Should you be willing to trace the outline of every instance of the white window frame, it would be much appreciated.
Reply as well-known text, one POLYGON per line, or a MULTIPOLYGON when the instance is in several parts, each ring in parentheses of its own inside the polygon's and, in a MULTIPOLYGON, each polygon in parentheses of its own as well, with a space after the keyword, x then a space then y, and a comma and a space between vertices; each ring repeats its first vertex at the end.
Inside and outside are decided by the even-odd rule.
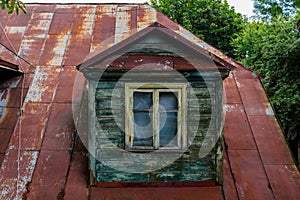
POLYGON ((187 142, 186 119, 186 108, 187 106, 186 101, 187 97, 186 90, 186 84, 182 83, 125 83, 125 146, 126 150, 131 151, 140 151, 163 150, 187 150, 187 142), (154 143, 152 147, 140 146, 133 146, 134 131, 133 98, 133 92, 153 92, 153 139, 154 143), (176 92, 177 94, 178 105, 177 122, 177 142, 178 146, 176 147, 167 146, 163 147, 159 147, 159 129, 158 125, 159 101, 159 92, 176 92))

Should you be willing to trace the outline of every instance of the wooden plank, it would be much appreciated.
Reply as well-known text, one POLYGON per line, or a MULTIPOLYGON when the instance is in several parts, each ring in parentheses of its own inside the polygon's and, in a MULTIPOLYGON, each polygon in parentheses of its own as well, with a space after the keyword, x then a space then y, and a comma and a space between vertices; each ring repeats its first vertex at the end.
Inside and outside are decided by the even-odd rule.
POLYGON ((90 180, 90 184, 95 184, 94 179, 96 172, 95 162, 96 150, 96 121, 95 102, 95 95, 96 87, 98 83, 95 81, 89 81, 88 100, 89 103, 88 108, 89 106, 88 113, 88 128, 89 126, 88 135, 88 149, 90 154, 89 157, 89 167, 91 171, 90 180))

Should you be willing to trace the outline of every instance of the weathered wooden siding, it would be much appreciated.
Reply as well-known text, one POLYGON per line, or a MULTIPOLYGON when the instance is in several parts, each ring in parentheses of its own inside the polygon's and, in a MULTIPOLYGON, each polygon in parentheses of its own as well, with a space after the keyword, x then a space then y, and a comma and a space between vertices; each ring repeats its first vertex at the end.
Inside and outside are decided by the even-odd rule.
POLYGON ((118 83, 117 85, 117 81, 100 81, 98 84, 95 95, 96 103, 96 114, 98 122, 96 125, 96 130, 103 130, 97 132, 97 147, 106 148, 104 147, 110 148, 114 148, 113 144, 114 145, 121 149, 124 149, 125 145, 124 125, 125 127, 124 120, 125 116, 124 105, 125 100, 124 93, 124 84, 118 83), (104 140, 102 139, 109 139, 109 143, 104 140))
MULTIPOLYGON (((189 83, 187 90, 188 97, 187 102, 187 118, 188 152, 183 154, 172 164, 166 167, 156 171, 143 174, 135 173, 127 173, 120 170, 116 170, 112 166, 120 169, 130 167, 134 164, 129 160, 125 159, 126 153, 122 154, 118 149, 124 149, 125 138, 124 128, 125 124, 124 82, 118 82, 118 78, 112 79, 113 78, 102 79, 99 81, 95 91, 95 107, 97 119, 96 126, 96 149, 95 147, 96 157, 102 161, 96 160, 95 169, 96 182, 170 182, 203 181, 216 180, 218 166, 216 161, 217 157, 217 150, 221 144, 220 141, 216 147, 211 148, 220 133, 217 124, 220 117, 217 113, 218 108, 216 102, 220 102, 220 96, 217 91, 221 90, 219 80, 217 81, 213 78, 204 81, 202 77, 193 75, 191 71, 181 73, 186 77, 189 83), (211 149, 205 157, 199 159, 199 150, 202 148, 211 149), (101 162, 109 163, 110 167, 101 162), (107 149, 110 151, 103 151, 107 149)), ((153 164, 151 161, 152 157, 148 155, 145 158, 149 165, 153 164)), ((169 154, 165 153, 166 159, 169 154)), ((135 80, 126 80, 130 82, 135 80)))

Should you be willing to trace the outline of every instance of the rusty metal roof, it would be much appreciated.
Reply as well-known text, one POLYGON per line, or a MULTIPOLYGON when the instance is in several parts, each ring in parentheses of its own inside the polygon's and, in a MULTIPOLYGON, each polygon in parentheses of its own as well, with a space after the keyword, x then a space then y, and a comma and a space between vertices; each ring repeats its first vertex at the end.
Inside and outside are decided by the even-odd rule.
POLYGON ((214 48, 148 5, 106 4, 31 4, 27 6, 29 14, 7 16, 5 11, 0 10, 0 22, 4 29, 0 29, 0 42, 18 54, 22 59, 0 48, 1 58, 12 63, 19 63, 25 73, 24 77, 0 84, 0 156, 0 199, 54 199, 58 198, 73 199, 130 198, 191 199, 197 199, 201 196, 205 199, 300 199, 300 177, 261 83, 257 76, 235 61, 214 48), (107 49, 129 37, 132 31, 138 32, 156 22, 159 23, 208 52, 213 56, 235 67, 224 83, 225 99, 224 106, 226 113, 224 129, 224 186, 215 186, 195 188, 150 188, 146 189, 132 188, 109 188, 87 187, 87 153, 76 133, 72 116, 72 90, 77 73, 76 66, 82 63, 86 57, 97 48, 107 49), (24 104, 20 110, 21 100, 24 104), (22 117, 18 116, 22 110, 22 117))

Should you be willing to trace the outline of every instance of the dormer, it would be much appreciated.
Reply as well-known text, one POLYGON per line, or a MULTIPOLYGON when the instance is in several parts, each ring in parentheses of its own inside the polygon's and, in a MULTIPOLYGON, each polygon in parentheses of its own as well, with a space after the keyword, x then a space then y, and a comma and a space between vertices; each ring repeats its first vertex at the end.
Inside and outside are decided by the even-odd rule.
POLYGON ((89 131, 88 147, 90 154, 91 183, 105 184, 120 183, 127 185, 141 184, 152 185, 185 185, 220 184, 222 180, 222 82, 228 75, 233 66, 229 63, 216 56, 209 53, 198 45, 158 23, 153 24, 106 49, 97 50, 82 64, 78 68, 88 80, 89 131))

